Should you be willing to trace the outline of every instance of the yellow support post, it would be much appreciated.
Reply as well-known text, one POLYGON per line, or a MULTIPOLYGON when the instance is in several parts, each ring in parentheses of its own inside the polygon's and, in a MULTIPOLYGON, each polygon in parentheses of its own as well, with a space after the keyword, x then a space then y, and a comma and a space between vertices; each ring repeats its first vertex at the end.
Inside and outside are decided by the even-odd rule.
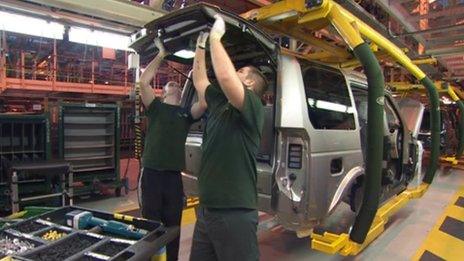
POLYGON ((459 98, 454 90, 454 88, 450 86, 448 86, 447 91, 450 97, 451 97, 454 102, 455 100, 455 102, 460 100, 460 98, 459 98))
POLYGON ((441 157, 440 160, 448 163, 454 166, 455 165, 456 165, 460 162, 454 157, 441 157))
POLYGON ((461 100, 464 100, 464 92, 454 87, 453 88, 452 86, 453 90, 461 100))
POLYGON ((416 59, 411 61, 416 65, 429 64, 437 64, 438 62, 436 58, 426 58, 424 59, 416 59))
POLYGON ((419 80, 421 80, 426 77, 425 73, 413 63, 409 57, 404 54, 402 50, 362 21, 355 17, 350 13, 339 6, 343 15, 348 19, 356 21, 359 28, 360 33, 371 40, 380 47, 391 56, 399 63, 419 80))
MULTIPOLYGON (((259 13, 255 16, 251 18, 256 20, 261 21, 268 20, 269 22, 273 22, 297 15, 299 12, 303 12, 306 10, 304 0, 294 0, 290 1, 280 1, 273 4, 269 5, 259 8, 259 13)), ((246 17, 249 18, 251 17, 246 17)))
MULTIPOLYGON (((414 84, 407 82, 388 82, 387 85, 391 87, 392 87, 392 91, 402 92, 415 91, 426 91, 425 87, 423 85, 419 84, 414 84)), ((442 90, 441 85, 436 84, 437 88, 436 88, 438 92, 444 93, 448 93, 448 91, 447 89, 443 89, 442 90)))

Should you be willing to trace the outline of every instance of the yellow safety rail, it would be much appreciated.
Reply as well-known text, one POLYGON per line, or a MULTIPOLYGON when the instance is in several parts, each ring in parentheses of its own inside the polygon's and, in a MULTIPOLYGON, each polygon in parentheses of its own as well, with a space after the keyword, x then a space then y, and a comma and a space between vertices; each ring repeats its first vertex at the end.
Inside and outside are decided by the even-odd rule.
POLYGON ((390 217, 396 213, 407 204, 410 200, 420 198, 427 190, 429 185, 424 183, 414 189, 407 190, 395 197, 389 201, 379 209, 363 244, 359 244, 350 240, 349 235, 345 233, 341 234, 335 234, 326 232, 322 235, 314 233, 311 236, 312 240, 311 243, 311 247, 316 250, 329 254, 334 254, 338 253, 345 256, 358 254, 380 235, 384 231, 385 226, 388 222, 390 217))

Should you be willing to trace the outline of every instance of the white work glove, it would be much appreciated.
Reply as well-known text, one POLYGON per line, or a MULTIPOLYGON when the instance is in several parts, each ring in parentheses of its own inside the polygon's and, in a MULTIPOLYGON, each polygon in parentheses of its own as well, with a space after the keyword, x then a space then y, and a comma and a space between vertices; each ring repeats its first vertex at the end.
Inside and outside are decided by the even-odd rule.
POLYGON ((209 33, 207 32, 200 32, 199 37, 198 35, 196 47, 198 48, 205 49, 207 39, 209 35, 209 33))
POLYGON ((159 56, 160 54, 163 58, 164 57, 168 54, 160 38, 155 38, 154 43, 156 47, 157 47, 159 51, 159 56))
POLYGON ((213 17, 216 19, 210 32, 210 41, 213 40, 220 40, 225 33, 226 28, 225 27, 225 23, 222 17, 218 14, 217 14, 213 17))

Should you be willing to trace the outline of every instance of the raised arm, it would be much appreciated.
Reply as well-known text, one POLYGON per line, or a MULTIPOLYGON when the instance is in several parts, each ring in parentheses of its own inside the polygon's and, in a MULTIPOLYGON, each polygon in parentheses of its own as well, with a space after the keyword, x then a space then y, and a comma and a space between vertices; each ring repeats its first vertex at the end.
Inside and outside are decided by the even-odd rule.
POLYGON ((220 15, 215 15, 216 20, 211 30, 209 38, 212 63, 216 78, 221 88, 231 104, 236 108, 240 110, 242 109, 245 95, 243 84, 237 74, 234 66, 221 41, 221 39, 225 32, 225 23, 223 19, 220 15))
POLYGON ((145 108, 148 108, 151 103, 155 98, 153 90, 150 83, 154 76, 157 72, 163 60, 167 53, 159 38, 155 39, 155 44, 159 50, 159 52, 156 56, 148 65, 143 72, 140 78, 141 94, 142 103, 144 104, 145 108))
POLYGON ((206 41, 208 37, 208 33, 200 32, 197 42, 193 67, 192 77, 194 86, 197 92, 198 97, 198 101, 192 106, 191 110, 192 118, 196 119, 200 118, 207 108, 207 105, 205 97, 205 92, 210 82, 207 76, 206 66, 205 59, 205 51, 206 41))

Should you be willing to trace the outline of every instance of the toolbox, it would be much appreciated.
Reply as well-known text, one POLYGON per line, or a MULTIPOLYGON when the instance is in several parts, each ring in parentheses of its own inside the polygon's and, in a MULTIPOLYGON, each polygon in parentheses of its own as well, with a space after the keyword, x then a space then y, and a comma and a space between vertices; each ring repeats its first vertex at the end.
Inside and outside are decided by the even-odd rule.
POLYGON ((92 260, 96 261, 105 260, 148 260, 169 242, 174 239, 179 231, 178 227, 165 227, 159 222, 118 214, 113 214, 72 206, 68 206, 51 211, 4 228, 0 232, 0 259, 8 255, 16 260, 92 260), (140 239, 131 238, 129 233, 127 237, 104 230, 91 227, 87 230, 77 229, 73 225, 70 218, 76 223, 82 224, 79 218, 83 213, 88 219, 89 215, 100 222, 115 224, 126 227, 130 230, 143 231, 143 235, 140 239))

